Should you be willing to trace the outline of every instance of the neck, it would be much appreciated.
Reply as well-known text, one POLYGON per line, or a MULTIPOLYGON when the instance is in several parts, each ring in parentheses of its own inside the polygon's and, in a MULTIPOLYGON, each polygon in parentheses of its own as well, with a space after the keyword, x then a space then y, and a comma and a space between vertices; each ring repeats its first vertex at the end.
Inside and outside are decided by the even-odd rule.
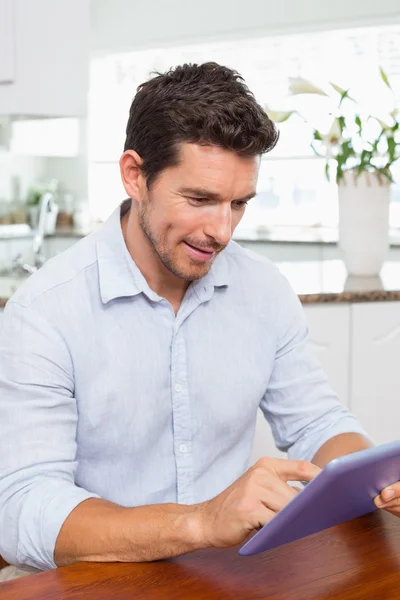
POLYGON ((141 228, 139 219, 137 203, 132 199, 130 210, 124 214, 121 220, 121 226, 125 243, 129 252, 135 263, 145 278, 150 288, 160 296, 168 300, 173 307, 176 314, 190 283, 176 276, 164 266, 150 241, 141 228))

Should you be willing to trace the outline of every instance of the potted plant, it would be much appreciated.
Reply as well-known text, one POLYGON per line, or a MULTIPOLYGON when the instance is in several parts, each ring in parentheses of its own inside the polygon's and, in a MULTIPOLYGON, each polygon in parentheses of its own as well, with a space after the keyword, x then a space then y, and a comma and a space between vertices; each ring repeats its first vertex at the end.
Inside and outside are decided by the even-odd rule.
POLYGON ((28 191, 26 203, 28 208, 28 220, 30 225, 32 229, 36 229, 38 225, 39 213, 39 208, 41 199, 45 190, 44 187, 37 185, 30 187, 28 191))
POLYGON ((400 155, 398 110, 392 87, 384 71, 380 68, 380 79, 384 89, 389 90, 392 100, 392 106, 385 116, 372 114, 350 94, 350 89, 344 89, 331 82, 326 91, 302 78, 290 78, 290 95, 312 94, 326 97, 327 109, 331 122, 329 130, 325 133, 297 110, 274 111, 266 107, 267 112, 271 119, 279 124, 287 120, 295 113, 312 126, 312 138, 311 146, 316 155, 325 158, 325 171, 328 179, 335 178, 338 187, 339 209, 339 243, 349 275, 372 276, 379 274, 388 249, 390 186, 393 181, 391 167, 400 155))

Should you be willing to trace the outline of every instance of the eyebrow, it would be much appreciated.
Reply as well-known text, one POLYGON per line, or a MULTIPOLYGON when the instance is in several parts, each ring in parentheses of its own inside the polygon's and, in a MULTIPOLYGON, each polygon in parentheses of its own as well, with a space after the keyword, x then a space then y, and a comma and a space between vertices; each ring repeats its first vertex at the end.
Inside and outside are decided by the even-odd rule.
MULTIPOLYGON (((223 199, 218 193, 212 192, 208 190, 200 188, 181 188, 178 192, 184 195, 191 195, 210 199, 219 201, 223 199)), ((254 191, 243 197, 233 201, 237 202, 242 201, 246 201, 256 196, 256 192, 254 191)))

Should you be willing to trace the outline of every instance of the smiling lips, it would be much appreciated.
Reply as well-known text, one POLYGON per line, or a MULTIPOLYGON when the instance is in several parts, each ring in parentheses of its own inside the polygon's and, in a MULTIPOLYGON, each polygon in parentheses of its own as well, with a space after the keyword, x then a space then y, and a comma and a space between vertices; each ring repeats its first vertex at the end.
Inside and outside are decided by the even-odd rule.
POLYGON ((184 241, 185 247, 189 255, 197 261, 206 262, 212 259, 215 255, 216 251, 213 249, 199 249, 195 247, 184 241))

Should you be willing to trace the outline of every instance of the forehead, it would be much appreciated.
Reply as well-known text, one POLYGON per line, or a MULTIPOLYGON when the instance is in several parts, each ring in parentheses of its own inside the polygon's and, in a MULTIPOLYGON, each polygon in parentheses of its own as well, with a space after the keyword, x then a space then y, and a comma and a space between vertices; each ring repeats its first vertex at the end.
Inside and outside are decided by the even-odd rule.
POLYGON ((205 145, 185 143, 179 147, 179 163, 167 171, 175 185, 203 187, 221 195, 234 195, 238 197, 245 196, 253 191, 256 186, 260 161, 260 157, 243 157, 232 151, 213 145, 205 145))

